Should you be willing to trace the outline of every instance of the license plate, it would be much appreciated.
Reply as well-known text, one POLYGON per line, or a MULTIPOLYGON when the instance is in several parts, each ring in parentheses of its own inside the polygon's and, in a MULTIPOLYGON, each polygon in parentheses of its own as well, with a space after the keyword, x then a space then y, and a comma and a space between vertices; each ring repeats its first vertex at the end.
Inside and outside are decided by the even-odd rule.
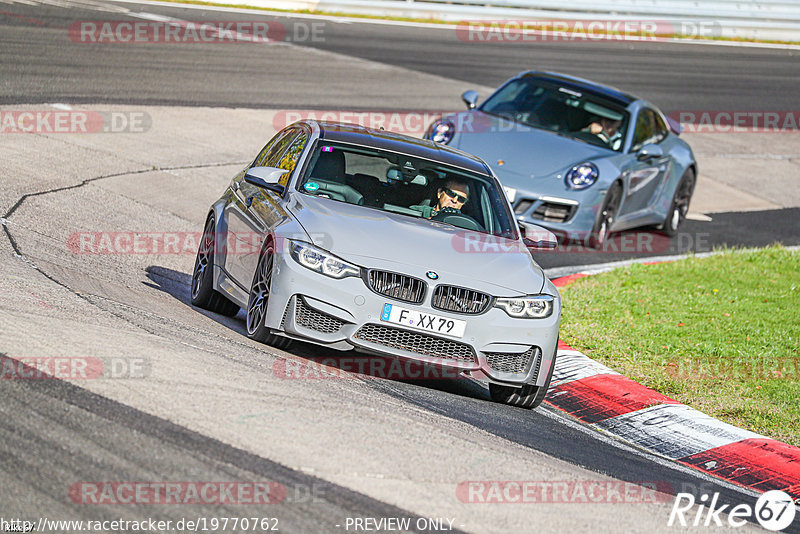
POLYGON ((383 308, 381 320, 386 322, 404 326, 414 329, 448 336, 458 338, 463 337, 466 326, 466 321, 462 320, 446 318, 433 314, 425 313, 386 303, 383 308))

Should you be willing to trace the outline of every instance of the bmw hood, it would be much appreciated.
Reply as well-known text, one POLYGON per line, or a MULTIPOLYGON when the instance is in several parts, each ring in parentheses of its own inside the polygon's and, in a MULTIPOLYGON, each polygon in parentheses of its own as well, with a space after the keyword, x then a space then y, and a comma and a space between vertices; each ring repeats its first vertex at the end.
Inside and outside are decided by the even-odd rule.
POLYGON ((314 245, 329 251, 343 259, 363 267, 390 270, 424 278, 427 272, 434 271, 442 283, 460 284, 498 296, 515 296, 540 293, 544 286, 545 275, 528 252, 517 242, 493 236, 471 232, 445 224, 298 193, 294 194, 288 208, 309 236, 314 245))
POLYGON ((459 113, 448 118, 456 124, 456 133, 449 146, 478 156, 484 160, 498 173, 511 173, 528 178, 549 178, 554 174, 562 172, 569 166, 585 161, 609 156, 609 150, 545 130, 533 128, 496 116, 473 110, 459 113), (499 159, 505 162, 501 167, 498 163, 499 159))

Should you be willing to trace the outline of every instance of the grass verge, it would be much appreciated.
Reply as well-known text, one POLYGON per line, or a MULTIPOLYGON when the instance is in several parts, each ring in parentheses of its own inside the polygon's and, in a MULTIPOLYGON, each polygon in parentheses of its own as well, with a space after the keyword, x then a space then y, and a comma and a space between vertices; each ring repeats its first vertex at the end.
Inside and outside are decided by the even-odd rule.
POLYGON ((756 251, 723 250, 719 255, 654 265, 636 265, 579 280, 562 290, 563 304, 561 339, 578 350, 636 381, 719 419, 800 447, 800 355, 797 342, 800 337, 800 251, 789 251, 777 245, 756 251))

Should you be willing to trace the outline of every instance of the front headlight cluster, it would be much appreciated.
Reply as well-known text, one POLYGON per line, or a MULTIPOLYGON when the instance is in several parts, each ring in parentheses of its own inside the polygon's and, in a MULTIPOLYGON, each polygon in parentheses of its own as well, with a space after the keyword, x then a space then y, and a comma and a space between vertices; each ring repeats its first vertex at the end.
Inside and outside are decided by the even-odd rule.
POLYGON ((303 242, 290 241, 290 253, 292 258, 301 265, 311 270, 330 277, 338 279, 344 278, 350 276, 360 276, 360 268, 341 259, 324 250, 303 242))
POLYGON ((573 190, 582 190, 588 188, 596 182, 599 176, 599 170, 595 164, 587 162, 572 167, 567 173, 565 177, 566 185, 573 190))
POLYGON ((448 144, 452 139, 455 133, 455 125, 450 121, 446 119, 438 119, 431 124, 426 133, 425 138, 441 144, 448 144))
POLYGON ((554 304, 554 298, 549 295, 537 295, 535 296, 512 298, 497 298, 495 302, 495 307, 501 308, 510 316, 516 318, 524 318, 539 319, 548 317, 553 314, 554 304))

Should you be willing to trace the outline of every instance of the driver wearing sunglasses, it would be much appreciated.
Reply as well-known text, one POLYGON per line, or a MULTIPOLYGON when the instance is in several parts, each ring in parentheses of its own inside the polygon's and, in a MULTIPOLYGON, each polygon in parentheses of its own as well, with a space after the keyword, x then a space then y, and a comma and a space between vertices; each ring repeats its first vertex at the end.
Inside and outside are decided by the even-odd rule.
POLYGON ((441 213, 460 213, 462 208, 469 198, 469 189, 466 184, 457 180, 449 180, 441 187, 437 191, 434 205, 429 204, 430 200, 418 205, 409 207, 422 212, 422 216, 428 219, 435 217, 441 213))
POLYGON ((438 189, 436 197, 437 201, 430 214, 427 218, 435 217, 442 210, 459 212, 468 199, 468 187, 464 183, 453 180, 446 182, 444 186, 438 189))

